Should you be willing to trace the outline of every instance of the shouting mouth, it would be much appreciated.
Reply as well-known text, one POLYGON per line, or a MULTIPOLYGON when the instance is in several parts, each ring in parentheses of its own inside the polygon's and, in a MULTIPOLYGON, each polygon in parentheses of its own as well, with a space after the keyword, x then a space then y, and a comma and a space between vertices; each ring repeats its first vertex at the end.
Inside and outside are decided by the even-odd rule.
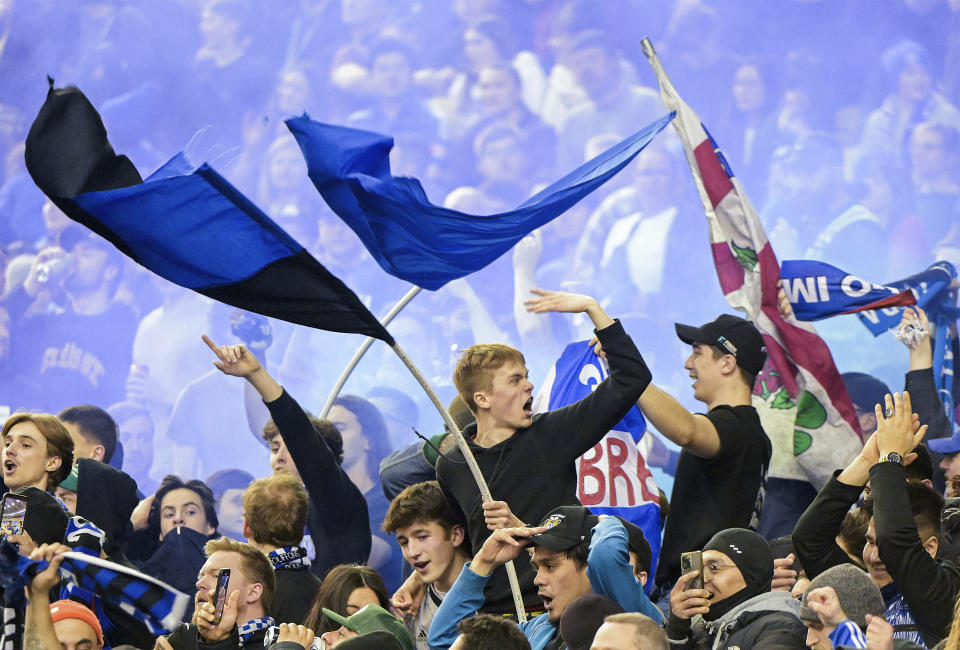
POLYGON ((413 564, 413 568, 421 575, 425 573, 427 569, 431 562, 427 560, 428 561, 416 562, 413 564))
POLYGON ((533 399, 532 397, 526 401, 523 408, 524 415, 528 416, 532 416, 533 412, 533 399))

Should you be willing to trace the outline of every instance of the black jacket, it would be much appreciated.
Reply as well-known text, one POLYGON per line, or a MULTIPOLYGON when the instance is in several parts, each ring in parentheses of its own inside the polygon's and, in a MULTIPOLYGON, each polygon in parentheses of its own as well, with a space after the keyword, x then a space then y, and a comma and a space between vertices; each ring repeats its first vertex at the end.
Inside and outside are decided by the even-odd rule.
POLYGON ((268 614, 279 624, 288 623, 304 624, 308 613, 321 584, 320 579, 309 570, 302 569, 277 568, 275 572, 277 585, 268 614))
POLYGON ((367 505, 362 493, 351 481, 320 434, 316 431, 300 405, 284 390, 280 397, 266 404, 310 497, 307 525, 317 555, 311 564, 311 572, 322 578, 334 566, 346 563, 366 563, 372 544, 367 505))
POLYGON ((874 520, 879 555, 914 615, 928 646, 934 645, 947 635, 953 618, 954 607, 960 588, 960 571, 950 563, 937 561, 923 548, 905 489, 906 480, 904 467, 895 463, 882 462, 873 466, 869 472, 874 502, 874 520))
POLYGON ((137 484, 129 475, 107 464, 88 458, 79 458, 78 463, 78 478, 76 514, 92 522, 102 529, 112 544, 121 544, 132 531, 130 517, 139 502, 137 495, 137 484))
MULTIPOLYGON (((575 461, 600 441, 625 415, 650 383, 651 374, 633 342, 618 321, 596 332, 609 361, 610 375, 587 397, 571 405, 534 417, 532 425, 518 431, 507 440, 488 448, 468 443, 495 500, 506 501, 515 515, 528 524, 535 525, 550 511, 560 505, 579 505, 575 461)), ((485 525, 480 492, 458 448, 438 460, 437 476, 451 510, 467 529, 473 553, 478 551, 491 532, 485 525)), ((484 611, 504 612, 513 610, 513 603, 504 567, 497 567, 487 585, 484 611)), ((541 608, 527 554, 522 554, 514 561, 526 604, 541 608)), ((463 433, 467 438, 476 433, 476 423, 467 426, 463 433)))

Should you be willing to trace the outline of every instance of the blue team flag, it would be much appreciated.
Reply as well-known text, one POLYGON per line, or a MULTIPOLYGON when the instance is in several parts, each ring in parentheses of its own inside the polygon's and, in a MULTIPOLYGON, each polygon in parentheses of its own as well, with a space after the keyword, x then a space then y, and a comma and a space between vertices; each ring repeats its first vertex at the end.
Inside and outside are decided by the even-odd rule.
POLYGON ((935 336, 932 342, 934 381, 949 420, 953 425, 955 400, 954 369, 960 350, 955 323, 960 315, 956 302, 956 291, 950 287, 958 272, 950 262, 938 261, 921 272, 903 279, 881 285, 872 283, 822 262, 802 260, 783 261, 781 268, 781 278, 785 292, 799 320, 818 320, 840 314, 857 312, 858 317, 874 336, 897 329, 901 321, 903 307, 914 304, 926 311, 929 322, 935 325, 935 336))
POLYGON ((554 219, 608 180, 633 159, 674 117, 670 114, 651 124, 573 171, 513 210, 488 216, 472 215, 444 208, 430 202, 420 182, 414 178, 392 176, 388 155, 393 146, 393 138, 377 133, 316 122, 305 116, 286 120, 306 159, 310 178, 330 207, 359 237, 370 253, 387 273, 427 289, 436 290, 448 282, 481 269, 512 248, 514 244, 535 229, 554 219))
MULTIPOLYGON (((647 429, 645 419, 637 406, 633 406, 623 419, 592 449, 577 460, 578 496, 582 504, 598 515, 604 514, 622 517, 641 528, 652 552, 651 566, 647 568, 649 576, 655 575, 660 546, 660 522, 659 491, 655 481, 646 464, 645 457, 648 442, 644 438, 647 429)), ((535 411, 554 410, 574 403, 589 395, 608 374, 606 366, 593 351, 587 340, 568 344, 547 377, 535 401, 535 411)))
POLYGON ((145 181, 127 157, 115 154, 99 114, 77 88, 55 89, 51 88, 28 134, 25 146, 26 167, 37 185, 65 214, 111 242, 117 249, 155 273, 175 283, 236 307, 310 327, 334 331, 358 333, 378 338, 392 345, 393 338, 352 292, 272 220, 206 163, 194 169, 180 153, 145 181))
MULTIPOLYGON (((792 306, 795 317, 802 321, 818 320, 841 314, 916 304, 916 299, 911 291, 902 287, 874 284, 826 263, 809 260, 786 260, 781 263, 780 276, 785 293, 792 306)), ((898 324, 900 311, 895 309, 898 324)))

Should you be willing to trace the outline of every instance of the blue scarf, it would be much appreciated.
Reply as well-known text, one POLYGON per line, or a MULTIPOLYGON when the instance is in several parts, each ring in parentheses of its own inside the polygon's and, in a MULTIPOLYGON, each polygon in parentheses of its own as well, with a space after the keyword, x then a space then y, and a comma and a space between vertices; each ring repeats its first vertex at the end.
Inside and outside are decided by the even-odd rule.
POLYGON ((289 546, 291 547, 282 547, 271 551, 267 554, 275 570, 280 569, 301 570, 310 567, 311 563, 307 555, 307 551, 301 547, 289 546))
POLYGON ((243 644, 248 643, 257 631, 266 629, 276 625, 276 623, 272 617, 265 617, 254 619, 238 627, 238 631, 243 644))

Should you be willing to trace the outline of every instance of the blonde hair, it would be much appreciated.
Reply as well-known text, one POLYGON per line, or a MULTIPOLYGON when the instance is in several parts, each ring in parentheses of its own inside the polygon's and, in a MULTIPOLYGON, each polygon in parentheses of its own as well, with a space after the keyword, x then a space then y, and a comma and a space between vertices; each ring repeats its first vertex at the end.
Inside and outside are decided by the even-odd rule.
POLYGON ((0 438, 5 440, 14 426, 26 422, 34 424, 46 440, 46 453, 48 457, 57 457, 61 459, 61 464, 57 469, 48 471, 47 491, 52 492, 70 473, 74 458, 74 443, 68 431, 60 420, 52 414, 36 412, 15 413, 5 421, 0 438))
POLYGON ((309 500, 306 490, 293 475, 287 472, 280 472, 270 476, 253 481, 243 493, 243 511, 245 520, 252 531, 252 538, 255 542, 269 544, 280 547, 295 546, 302 540, 308 512, 309 500))
POLYGON ((260 601, 265 611, 269 609, 276 589, 276 579, 273 567, 270 561, 264 553, 250 544, 236 541, 225 537, 221 537, 207 542, 204 548, 205 554, 208 558, 216 552, 232 552, 241 555, 244 576, 249 582, 262 584, 262 590, 260 601))
POLYGON ((465 350, 456 365, 453 380, 460 396, 475 416, 477 412, 477 406, 473 395, 479 391, 488 391, 492 389, 493 381, 493 373, 505 364, 512 361, 525 366, 525 360, 521 352, 510 346, 502 344, 477 344, 465 350))

